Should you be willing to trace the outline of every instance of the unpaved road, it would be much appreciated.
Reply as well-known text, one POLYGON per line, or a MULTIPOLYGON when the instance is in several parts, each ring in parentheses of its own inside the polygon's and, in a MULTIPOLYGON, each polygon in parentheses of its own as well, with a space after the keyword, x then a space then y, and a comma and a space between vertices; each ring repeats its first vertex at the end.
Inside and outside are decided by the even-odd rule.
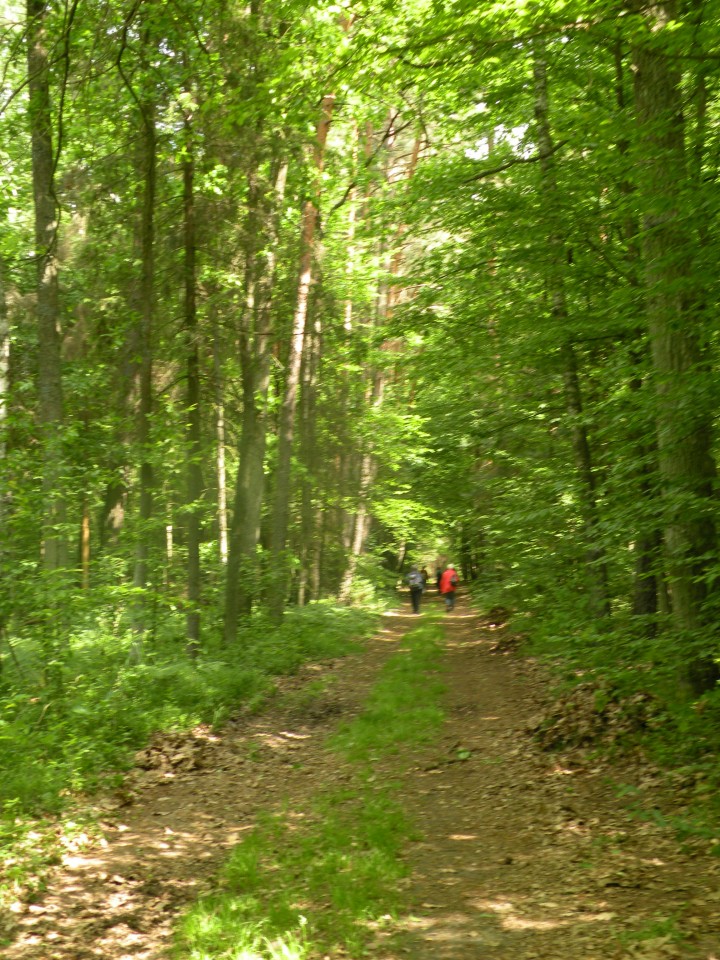
MULTIPOLYGON (((445 618, 448 642, 443 666, 447 717, 439 737, 427 748, 381 761, 381 773, 401 782, 399 799, 423 835, 407 848, 409 914, 377 937, 371 955, 375 960, 660 960, 720 960, 720 858, 711 856, 707 840, 680 844, 671 831, 632 814, 615 783, 635 783, 645 804, 670 802, 662 784, 640 764, 622 769, 580 756, 543 753, 525 730, 545 695, 546 681, 539 667, 496 644, 498 635, 469 610, 462 598, 455 613, 445 618)), ((380 668, 415 619, 405 610, 386 618, 384 628, 360 656, 313 666, 284 684, 283 692, 260 716, 240 718, 217 737, 199 729, 194 737, 159 739, 126 789, 102 803, 104 838, 69 850, 41 902, 19 907, 15 942, 2 955, 8 960, 158 960, 167 955, 174 916, 203 890, 229 849, 252 827, 258 811, 301 803, 349 774, 322 743, 339 722, 356 716, 380 668), (330 680, 319 699, 302 697, 303 685, 321 676, 330 680)))

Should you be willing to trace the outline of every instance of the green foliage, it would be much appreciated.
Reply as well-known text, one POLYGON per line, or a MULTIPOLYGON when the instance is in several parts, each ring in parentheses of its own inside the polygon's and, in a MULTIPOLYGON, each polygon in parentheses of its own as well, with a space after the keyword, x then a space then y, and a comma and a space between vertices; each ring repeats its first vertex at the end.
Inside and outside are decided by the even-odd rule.
POLYGON ((143 662, 134 664, 128 660, 134 641, 133 635, 115 635, 88 630, 78 633, 58 664, 58 683, 27 685, 33 669, 34 651, 28 646, 15 645, 15 676, 5 669, 5 694, 0 700, 0 793, 4 842, 9 850, 24 831, 27 818, 62 811, 77 791, 90 791, 114 779, 116 771, 128 768, 135 750, 143 746, 154 731, 187 730, 201 723, 222 723, 234 710, 257 703, 273 689, 272 676, 294 672, 302 662, 344 655, 356 649, 358 638, 372 631, 376 618, 359 610, 318 604, 294 610, 278 631, 261 622, 246 630, 242 645, 233 650, 209 649, 192 662, 178 649, 179 641, 170 637, 156 644, 143 662), (18 763, 18 744, 22 743, 22 763, 18 763))

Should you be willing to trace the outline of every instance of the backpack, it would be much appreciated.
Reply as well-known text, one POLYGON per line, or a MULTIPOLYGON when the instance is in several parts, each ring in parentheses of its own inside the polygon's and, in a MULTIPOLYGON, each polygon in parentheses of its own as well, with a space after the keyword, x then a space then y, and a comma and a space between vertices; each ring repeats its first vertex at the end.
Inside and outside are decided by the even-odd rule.
POLYGON ((407 580, 408 583, 411 588, 422 588, 424 585, 423 576, 417 571, 413 571, 408 575, 407 580))

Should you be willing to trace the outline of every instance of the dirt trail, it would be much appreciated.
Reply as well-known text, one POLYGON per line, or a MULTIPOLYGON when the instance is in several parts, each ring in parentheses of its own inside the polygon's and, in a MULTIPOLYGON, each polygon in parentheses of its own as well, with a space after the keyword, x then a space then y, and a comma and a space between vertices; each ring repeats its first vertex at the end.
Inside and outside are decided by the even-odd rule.
MULTIPOLYGON (((403 793, 406 808, 422 826, 424 837, 409 853, 416 918, 406 923, 403 953, 419 960, 631 960, 720 960, 720 860, 709 855, 706 842, 689 845, 684 852, 671 832, 633 816, 613 785, 644 777, 643 768, 622 769, 606 764, 585 765, 580 756, 564 757, 540 751, 525 730, 545 695, 546 679, 534 664, 498 650, 492 632, 482 628, 461 602, 457 617, 447 617, 447 718, 441 737, 406 777, 403 793)), ((646 802, 666 802, 666 796, 646 798, 646 802)))
MULTIPOLYGON (((609 783, 610 776, 625 780, 631 774, 597 764, 591 767, 539 751, 525 730, 544 693, 543 675, 534 665, 498 648, 496 637, 461 600, 455 613, 446 617, 448 640, 444 666, 447 719, 439 737, 426 750, 383 762, 383 772, 402 782, 400 800, 424 836, 410 847, 408 890, 414 913, 376 942, 371 956, 383 960, 410 956, 422 960, 720 960, 720 861, 698 842, 682 850, 670 832, 632 817, 609 783)), ((229 849, 253 826, 257 812, 307 800, 317 789, 345 779, 349 773, 322 745, 339 721, 356 716, 384 660, 395 650, 401 635, 418 620, 404 612, 385 619, 385 627, 360 656, 311 667, 282 685, 282 692, 259 717, 241 717, 217 737, 201 730, 192 738, 159 740, 145 755, 147 770, 138 771, 124 791, 104 805, 105 841, 68 853, 41 903, 27 905, 17 917, 18 937, 3 955, 8 960, 157 960, 166 955, 173 919, 181 908, 203 891, 229 849), (319 675, 329 680, 320 698, 302 697, 305 684, 319 675)))

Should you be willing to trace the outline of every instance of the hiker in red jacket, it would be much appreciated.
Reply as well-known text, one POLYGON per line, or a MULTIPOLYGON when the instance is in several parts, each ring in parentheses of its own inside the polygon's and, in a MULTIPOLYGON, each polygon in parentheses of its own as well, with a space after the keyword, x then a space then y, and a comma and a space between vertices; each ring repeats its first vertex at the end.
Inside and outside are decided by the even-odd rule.
POLYGON ((449 564, 441 576, 439 588, 441 594, 444 598, 447 612, 454 610, 455 596, 458 580, 454 565, 449 564))

